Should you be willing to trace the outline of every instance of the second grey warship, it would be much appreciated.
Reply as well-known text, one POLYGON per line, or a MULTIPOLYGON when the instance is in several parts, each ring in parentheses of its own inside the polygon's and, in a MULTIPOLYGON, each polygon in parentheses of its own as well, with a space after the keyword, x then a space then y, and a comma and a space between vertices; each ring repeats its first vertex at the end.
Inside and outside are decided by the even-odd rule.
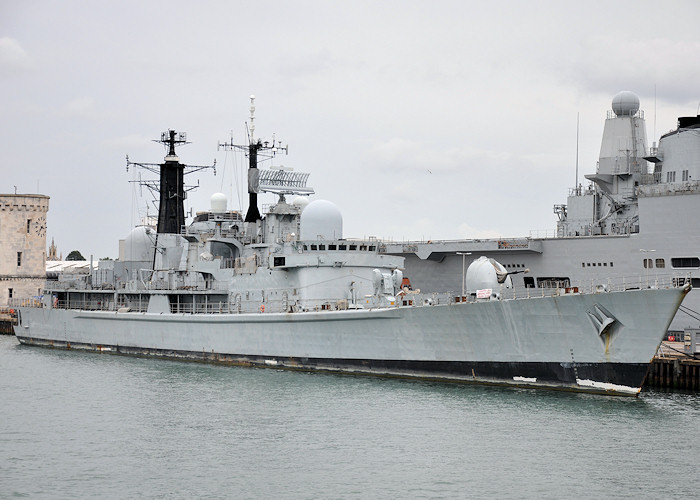
MULTIPOLYGON (((624 90, 615 96, 605 122, 599 158, 595 173, 586 175, 588 186, 578 185, 569 190, 567 203, 553 206, 558 218, 555 237, 528 236, 464 240, 386 242, 387 253, 405 257, 405 274, 413 286, 432 291, 459 290, 464 254, 484 255, 499 261, 512 273, 515 285, 536 290, 549 290, 595 283, 622 283, 625 277, 637 276, 643 287, 655 287, 660 279, 672 279, 676 285, 691 283, 695 289, 700 287, 700 224, 695 220, 700 209, 700 116, 679 117, 677 128, 661 136, 658 145, 647 147, 645 118, 637 94, 624 90)), ((693 290, 668 328, 671 333, 700 325, 700 291, 693 290)))

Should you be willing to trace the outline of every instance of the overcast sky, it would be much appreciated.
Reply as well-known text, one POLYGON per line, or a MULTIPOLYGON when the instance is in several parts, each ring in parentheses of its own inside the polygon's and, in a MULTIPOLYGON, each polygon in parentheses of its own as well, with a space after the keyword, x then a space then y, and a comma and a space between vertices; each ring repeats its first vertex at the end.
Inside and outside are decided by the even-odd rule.
POLYGON ((245 143, 250 94, 256 94, 256 135, 289 143, 289 153, 273 163, 309 173, 316 199, 332 200, 343 212, 345 237, 373 236, 397 239, 444 239, 531 235, 531 231, 555 231, 553 205, 563 203, 575 180, 577 117, 580 113, 579 178, 595 171, 605 117, 613 96, 622 89, 637 92, 646 115, 648 143, 675 126, 677 117, 696 115, 700 101, 700 3, 696 1, 553 1, 549 2, 393 1, 121 1, 117 2, 0 0, 0 193, 39 193, 51 196, 47 232, 64 256, 76 248, 86 256, 118 257, 118 244, 145 212, 147 192, 140 193, 124 160, 159 163, 165 152, 152 141, 168 128, 186 132, 191 143, 177 150, 183 164, 217 164, 216 176, 207 171, 188 176, 187 183, 201 185, 188 196, 186 210, 208 210, 210 195, 220 190, 228 196, 230 209, 248 208, 241 179, 245 158, 216 149, 218 141, 245 143))

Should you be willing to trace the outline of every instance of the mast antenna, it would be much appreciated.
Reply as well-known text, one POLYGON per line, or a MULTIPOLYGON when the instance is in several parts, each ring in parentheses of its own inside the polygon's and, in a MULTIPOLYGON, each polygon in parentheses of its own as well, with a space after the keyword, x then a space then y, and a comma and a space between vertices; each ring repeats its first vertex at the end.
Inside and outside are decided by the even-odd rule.
MULTIPOLYGON (((275 157, 278 152, 288 153, 288 146, 281 146, 281 141, 276 143, 274 137, 271 143, 255 137, 255 95, 250 95, 250 123, 248 128, 249 132, 249 145, 237 145, 232 142, 226 143, 219 143, 217 147, 226 150, 241 150, 246 152, 249 160, 248 177, 248 183, 249 205, 244 222, 256 222, 262 219, 258 206, 258 194, 261 190, 261 174, 258 168, 258 156, 268 159, 275 157)), ((263 175, 263 185, 269 179, 263 175)), ((302 182, 296 178, 294 179, 297 183, 302 182)))
POLYGON ((656 83, 654 86, 654 120, 653 141, 653 146, 656 147, 656 132, 657 110, 657 92, 656 83))
POLYGON ((255 115, 255 96, 251 94, 250 99, 250 124, 249 141, 252 145, 254 141, 255 125, 255 121, 254 123, 255 118, 254 113, 255 115))
POLYGON ((576 144, 576 151, 575 174, 575 191, 578 195, 582 194, 579 191, 578 184, 579 162, 579 118, 580 112, 577 112, 577 121, 576 144))

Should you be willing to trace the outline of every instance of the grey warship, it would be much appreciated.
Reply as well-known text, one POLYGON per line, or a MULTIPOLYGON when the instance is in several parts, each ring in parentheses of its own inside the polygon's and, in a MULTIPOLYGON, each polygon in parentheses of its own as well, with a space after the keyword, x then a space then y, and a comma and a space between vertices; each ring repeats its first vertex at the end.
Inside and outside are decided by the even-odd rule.
MULTIPOLYGON (((569 189, 567 203, 553 206, 557 217, 555 237, 526 236, 489 239, 386 242, 387 253, 405 257, 405 274, 414 286, 433 291, 460 290, 464 254, 484 255, 499 261, 512 273, 516 286, 539 290, 552 290, 563 287, 620 283, 625 277, 636 276, 644 287, 655 287, 662 279, 672 279, 678 285, 691 282, 694 288, 700 287, 700 224, 695 220, 700 209, 700 116, 679 117, 676 129, 662 135, 657 143, 647 146, 645 117, 638 96, 630 91, 623 91, 614 96, 605 121, 596 173, 585 175, 588 185, 580 183, 569 189)), ((700 291, 692 290, 669 327, 671 335, 700 324, 700 291)))
POLYGON ((251 97, 251 125, 246 145, 223 145, 245 150, 249 158, 249 205, 246 215, 228 208, 223 194, 212 195, 210 211, 199 212, 191 223, 185 224, 183 176, 204 167, 183 166, 174 148, 187 141, 184 135, 171 130, 160 137, 168 152, 161 164, 127 163, 160 173, 158 227, 136 226, 123 243, 123 257, 86 275, 63 274, 48 283, 42 299, 20 304, 15 334, 20 344, 242 365, 567 390, 619 395, 637 395, 663 335, 691 286, 669 280, 650 289, 630 280, 619 287, 603 284, 542 290, 514 286, 513 273, 492 258, 481 256, 463 268, 461 293, 421 293, 403 285, 404 258, 389 254, 385 245, 376 240, 344 239, 341 214, 333 203, 323 200, 306 202, 308 174, 287 170, 259 168, 259 159, 285 149, 275 141, 265 142, 253 135, 254 105, 251 97), (262 216, 256 198, 262 192, 275 192, 279 200, 262 216))

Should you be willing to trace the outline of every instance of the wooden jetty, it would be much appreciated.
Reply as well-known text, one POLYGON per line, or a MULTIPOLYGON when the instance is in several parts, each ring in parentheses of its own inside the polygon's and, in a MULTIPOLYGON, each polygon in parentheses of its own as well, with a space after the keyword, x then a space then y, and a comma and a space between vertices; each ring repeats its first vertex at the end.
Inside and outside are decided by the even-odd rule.
POLYGON ((678 389, 696 391, 700 390, 700 359, 695 359, 684 352, 684 342, 672 342, 664 341, 660 347, 658 353, 652 361, 651 366, 646 381, 645 386, 649 387, 678 389))
POLYGON ((7 307, 0 307, 0 334, 14 335, 13 327, 16 323, 16 317, 13 309, 11 315, 11 309, 7 307))

